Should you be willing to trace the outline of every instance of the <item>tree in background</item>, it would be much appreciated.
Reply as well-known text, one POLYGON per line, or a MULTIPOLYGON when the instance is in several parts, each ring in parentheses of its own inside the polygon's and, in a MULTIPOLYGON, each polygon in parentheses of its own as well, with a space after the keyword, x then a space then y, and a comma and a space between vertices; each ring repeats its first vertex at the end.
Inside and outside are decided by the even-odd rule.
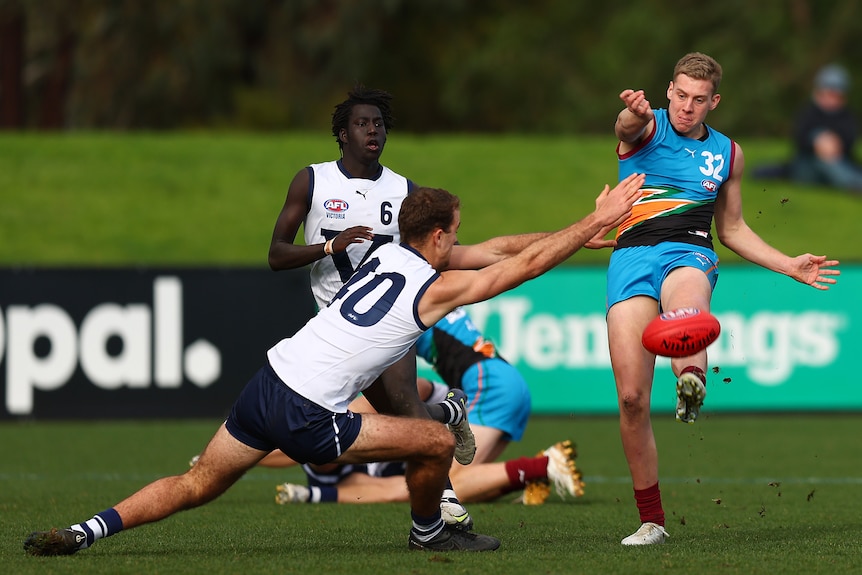
MULTIPOLYGON (((650 93, 663 93, 667 83, 661 75, 680 53, 698 49, 718 57, 732 81, 721 87, 731 105, 721 107, 720 121, 723 129, 742 135, 785 135, 796 103, 805 97, 814 72, 824 63, 836 61, 857 73, 862 59, 862 6, 855 0, 794 0, 753 5, 747 0, 734 0, 704 5, 678 0, 590 3, 567 0, 359 0, 152 0, 0 0, 0 128, 137 129, 220 128, 263 130, 325 129, 332 102, 357 81, 388 89, 398 98, 398 129, 416 132, 441 131, 568 133, 606 133, 622 78, 638 83, 650 93)), ((856 90, 851 106, 862 109, 862 90, 856 90)))

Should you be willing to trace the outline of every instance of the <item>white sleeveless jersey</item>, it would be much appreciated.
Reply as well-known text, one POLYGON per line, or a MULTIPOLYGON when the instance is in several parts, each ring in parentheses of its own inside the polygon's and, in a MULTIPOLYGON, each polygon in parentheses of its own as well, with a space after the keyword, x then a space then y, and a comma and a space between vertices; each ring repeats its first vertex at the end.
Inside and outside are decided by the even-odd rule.
POLYGON ((427 328, 418 317, 418 303, 427 288, 440 274, 413 248, 389 243, 380 247, 337 294, 334 299, 293 336, 282 340, 268 351, 269 363, 282 381, 300 395, 332 411, 345 412, 350 402, 388 367, 404 356, 427 328))
POLYGON ((398 219, 401 203, 408 193, 411 185, 410 181, 382 165, 379 175, 374 179, 352 178, 343 168, 339 160, 309 166, 311 170, 308 210, 304 224, 304 237, 306 246, 325 242, 347 228, 361 225, 371 227, 375 237, 372 241, 352 244, 345 251, 321 258, 311 265, 310 275, 312 291, 318 306, 324 307, 365 259, 382 244, 400 241, 398 219))

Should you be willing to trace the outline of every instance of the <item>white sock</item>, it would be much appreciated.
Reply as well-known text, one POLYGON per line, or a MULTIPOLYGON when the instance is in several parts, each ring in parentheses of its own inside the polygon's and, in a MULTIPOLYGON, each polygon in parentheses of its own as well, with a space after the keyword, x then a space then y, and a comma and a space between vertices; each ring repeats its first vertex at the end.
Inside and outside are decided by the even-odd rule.
POLYGON ((437 382, 432 381, 432 391, 425 403, 429 404, 435 404, 443 402, 446 398, 449 388, 447 385, 437 382))

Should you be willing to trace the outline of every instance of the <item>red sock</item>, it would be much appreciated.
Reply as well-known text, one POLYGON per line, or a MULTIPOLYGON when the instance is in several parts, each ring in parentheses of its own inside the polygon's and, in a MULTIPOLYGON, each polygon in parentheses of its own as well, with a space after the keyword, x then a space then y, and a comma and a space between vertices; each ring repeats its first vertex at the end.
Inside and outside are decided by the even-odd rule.
POLYGON ((660 490, 658 482, 651 487, 641 490, 634 489, 634 494, 642 523, 651 522, 663 527, 665 524, 665 515, 662 507, 660 490))
POLYGON ((515 489, 523 488, 526 483, 534 480, 547 478, 547 474, 548 456, 531 457, 523 457, 505 462, 505 467, 511 487, 515 489))
POLYGON ((699 376, 705 387, 707 382, 705 374, 703 370, 696 366, 688 366, 681 371, 680 374, 681 375, 688 372, 694 373, 698 378, 699 376))

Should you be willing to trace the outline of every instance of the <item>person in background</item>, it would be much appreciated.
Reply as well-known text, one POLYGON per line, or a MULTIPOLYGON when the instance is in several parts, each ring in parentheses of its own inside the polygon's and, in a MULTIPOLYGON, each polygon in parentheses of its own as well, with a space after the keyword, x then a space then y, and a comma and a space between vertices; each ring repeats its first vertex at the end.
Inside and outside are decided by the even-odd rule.
MULTIPOLYGON (((348 91, 346 99, 336 105, 331 119, 331 133, 338 146, 340 159, 309 165, 299 170, 290 182, 284 203, 275 223, 267 260, 273 271, 286 270, 309 266, 312 292, 318 309, 324 309, 358 267, 382 245, 400 240, 398 217, 402 200, 417 187, 414 182, 379 163, 393 124, 392 95, 383 90, 368 88, 360 84, 348 91), (299 228, 303 228, 304 244, 296 244, 299 228)), ((378 412, 417 417, 439 417, 447 415, 433 405, 429 413, 416 391, 416 349, 411 349, 404 357, 386 369, 364 394, 378 412)), ((464 461, 473 457, 475 442, 466 418, 456 425, 446 421, 457 438, 456 459, 464 461)), ((461 506, 458 497, 449 483, 440 503, 450 509, 461 506)), ((456 516, 468 518, 468 511, 462 507, 456 516)))
POLYGON ((819 70, 814 80, 811 96, 795 115, 791 138, 793 153, 789 160, 757 166, 752 170, 752 178, 757 179, 774 179, 785 180, 804 185, 820 185, 862 194, 862 169, 855 156, 855 147, 858 135, 858 121, 848 104, 847 98, 850 88, 850 77, 845 68, 832 63, 819 70))
POLYGON ((862 193, 862 169, 853 155, 858 131, 857 119, 847 103, 847 95, 850 88, 850 76, 844 68, 834 63, 823 68, 816 74, 811 98, 797 115, 793 131, 794 156, 789 164, 789 175, 793 181, 806 184, 817 184, 862 193))

